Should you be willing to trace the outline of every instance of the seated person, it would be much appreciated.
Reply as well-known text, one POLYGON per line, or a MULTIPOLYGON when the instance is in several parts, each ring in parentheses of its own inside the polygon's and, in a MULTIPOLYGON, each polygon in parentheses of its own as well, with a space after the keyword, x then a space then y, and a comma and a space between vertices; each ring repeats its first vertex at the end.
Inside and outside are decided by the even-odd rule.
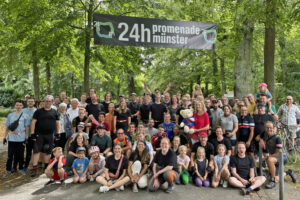
POLYGON ((154 136, 152 137, 151 142, 152 145, 155 151, 160 150, 160 143, 162 139, 163 138, 167 137, 167 135, 164 131, 164 127, 163 125, 159 125, 158 128, 158 133, 154 136))
POLYGON ((219 184, 226 188, 228 187, 228 182, 230 174, 228 167, 230 159, 228 155, 224 154, 226 153, 226 146, 223 144, 219 144, 216 150, 218 153, 214 158, 214 163, 215 167, 214 174, 212 182, 212 187, 216 188, 219 184))
POLYGON ((132 144, 129 138, 129 137, 124 134, 124 130, 120 128, 120 129, 117 130, 117 137, 114 141, 114 145, 118 143, 120 143, 121 149, 122 147, 122 151, 127 157, 128 158, 129 158, 132 151, 132 144))
POLYGON ((77 128, 78 132, 72 134, 71 137, 70 143, 73 142, 76 137, 79 133, 82 133, 85 139, 85 144, 88 145, 89 141, 88 143, 89 139, 89 135, 85 132, 83 132, 85 125, 85 123, 84 122, 80 122, 77 126, 77 128))
POLYGON ((89 162, 89 160, 86 156, 85 158, 86 150, 84 147, 78 147, 76 151, 77 157, 74 161, 72 165, 72 167, 74 175, 73 179, 73 183, 82 183, 86 182, 87 178, 87 174, 89 162))
POLYGON ((100 151, 101 153, 102 151, 102 155, 106 157, 110 155, 111 154, 111 150, 112 144, 111 137, 105 133, 105 126, 103 125, 98 125, 96 129, 97 133, 98 134, 94 134, 91 141, 91 146, 98 146, 100 151))
POLYGON ((98 146, 91 146, 89 150, 90 160, 88 167, 88 178, 90 181, 94 181, 99 176, 103 176, 105 175, 104 170, 105 172, 105 158, 100 154, 100 150, 99 150, 98 146))
POLYGON ((210 183, 208 176, 209 171, 207 170, 208 164, 208 160, 205 155, 205 150, 203 147, 199 146, 197 149, 194 164, 195 171, 193 179, 194 182, 197 187, 203 187, 201 186, 209 187, 210 183))
POLYGON ((243 142, 238 142, 237 145, 237 153, 236 155, 231 157, 230 160, 231 173, 232 175, 229 179, 229 183, 234 187, 241 188, 242 190, 242 194, 244 195, 248 195, 252 191, 258 188, 262 185, 263 185, 266 180, 267 179, 263 176, 256 176, 255 178, 254 166, 254 162, 251 156, 247 155, 246 152, 246 144, 243 142))
POLYGON ((226 148, 227 152, 226 151, 226 155, 230 157, 231 155, 232 148, 230 140, 227 138, 225 138, 223 134, 224 134, 221 126, 217 126, 216 129, 216 138, 212 139, 211 142, 213 144, 214 148, 214 152, 216 152, 213 154, 217 155, 218 153, 217 148, 219 144, 224 144, 226 148))
POLYGON ((133 146, 132 149, 134 151, 135 151, 137 146, 139 140, 140 141, 145 141, 146 145, 146 148, 148 152, 150 155, 150 163, 152 162, 154 154, 154 152, 152 144, 146 140, 145 139, 145 135, 141 133, 137 135, 138 141, 136 141, 133 146))
POLYGON ((188 168, 190 163, 190 159, 188 155, 187 157, 187 147, 185 145, 181 145, 179 148, 179 155, 177 155, 177 161, 180 177, 181 183, 185 185, 189 183, 189 175, 188 168))
POLYGON ((67 175, 64 169, 65 161, 61 147, 57 147, 52 150, 54 158, 51 160, 50 161, 45 171, 46 176, 51 179, 44 185, 49 185, 53 183, 58 180, 63 184, 65 183, 64 180, 65 180, 67 175))

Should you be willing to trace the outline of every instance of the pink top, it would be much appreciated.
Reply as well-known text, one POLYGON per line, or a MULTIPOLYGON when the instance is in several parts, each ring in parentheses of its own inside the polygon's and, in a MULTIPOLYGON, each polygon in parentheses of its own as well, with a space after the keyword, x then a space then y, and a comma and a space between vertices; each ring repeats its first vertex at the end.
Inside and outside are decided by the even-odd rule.
MULTIPOLYGON (((195 120, 194 124, 195 124, 194 128, 196 129, 200 129, 208 125, 209 125, 209 117, 207 112, 203 113, 205 114, 199 115, 198 114, 194 112, 193 116, 195 120)), ((195 132, 194 133, 190 135, 190 138, 194 140, 198 140, 199 135, 203 135, 207 136, 207 130, 203 131, 195 132)))

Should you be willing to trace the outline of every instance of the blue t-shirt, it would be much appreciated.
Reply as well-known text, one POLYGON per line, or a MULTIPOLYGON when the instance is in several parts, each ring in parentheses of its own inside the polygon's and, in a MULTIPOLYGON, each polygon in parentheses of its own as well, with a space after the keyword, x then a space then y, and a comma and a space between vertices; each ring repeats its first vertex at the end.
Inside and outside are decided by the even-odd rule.
MULTIPOLYGON (((19 123, 17 128, 12 132, 13 131, 8 131, 8 141, 13 142, 24 142, 26 137, 25 130, 26 132, 26 126, 29 126, 30 124, 30 120, 29 122, 28 117, 26 113, 23 113, 20 119, 19 118, 19 123)), ((9 114, 6 120, 5 126, 7 127, 15 121, 20 117, 21 113, 20 114, 16 114, 15 112, 9 114)))
MULTIPOLYGON (((216 162, 218 167, 218 172, 220 172, 223 166, 223 160, 225 157, 225 162, 229 164, 230 159, 229 156, 225 155, 224 157, 219 157, 221 156, 218 155, 214 156, 214 162, 216 162)), ((228 170, 228 165, 227 168, 228 170)))
POLYGON ((85 171, 88 166, 89 162, 89 159, 86 157, 85 157, 81 160, 80 160, 77 158, 73 161, 72 168, 74 168, 76 172, 79 176, 80 178, 82 174, 85 171))
POLYGON ((250 128, 255 126, 254 119, 248 114, 247 116, 243 118, 241 117, 238 118, 239 130, 239 136, 238 140, 240 141, 247 142, 249 138, 250 134, 250 128))
POLYGON ((269 97, 267 98, 273 98, 272 95, 268 89, 265 93, 258 91, 256 95, 256 98, 259 98, 260 96, 260 94, 265 94, 269 97))
POLYGON ((34 108, 30 109, 28 108, 24 108, 23 111, 23 113, 27 115, 27 119, 29 122, 29 138, 31 134, 30 125, 30 124, 32 120, 34 112, 38 109, 34 108))
POLYGON ((172 123, 167 124, 164 122, 161 124, 165 127, 165 131, 167 134, 169 139, 172 139, 174 134, 173 133, 173 128, 175 124, 171 122, 172 123))

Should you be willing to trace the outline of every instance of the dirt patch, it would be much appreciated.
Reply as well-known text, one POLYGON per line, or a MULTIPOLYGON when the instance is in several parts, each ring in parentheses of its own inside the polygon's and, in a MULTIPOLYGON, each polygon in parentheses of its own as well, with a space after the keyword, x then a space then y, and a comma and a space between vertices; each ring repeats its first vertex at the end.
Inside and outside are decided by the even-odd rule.
POLYGON ((4 127, 5 121, 7 119, 3 118, 0 118, 0 139, 2 140, 4 136, 5 130, 5 125, 4 127))

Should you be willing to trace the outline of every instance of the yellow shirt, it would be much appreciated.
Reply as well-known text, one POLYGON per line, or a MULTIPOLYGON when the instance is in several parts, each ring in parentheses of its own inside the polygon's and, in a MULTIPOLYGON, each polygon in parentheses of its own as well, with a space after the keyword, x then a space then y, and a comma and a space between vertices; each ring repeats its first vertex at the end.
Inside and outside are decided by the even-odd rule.
POLYGON ((255 101, 254 103, 250 103, 248 106, 248 111, 252 118, 253 116, 254 108, 256 105, 255 101))

